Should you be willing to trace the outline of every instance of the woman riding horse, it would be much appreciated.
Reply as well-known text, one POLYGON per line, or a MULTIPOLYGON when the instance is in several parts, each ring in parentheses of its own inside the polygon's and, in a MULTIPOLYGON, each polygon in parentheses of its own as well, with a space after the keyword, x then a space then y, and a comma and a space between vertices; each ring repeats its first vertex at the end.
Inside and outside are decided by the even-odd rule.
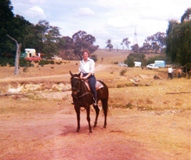
POLYGON ((94 106, 98 105, 97 104, 97 97, 96 84, 95 86, 96 82, 96 79, 94 73, 95 63, 93 59, 89 58, 90 54, 91 53, 87 50, 84 50, 82 53, 82 58, 83 58, 80 62, 79 70, 80 72, 80 79, 87 80, 89 81, 89 84, 94 97, 93 99, 94 101, 94 106))
POLYGON ((109 91, 107 85, 103 82, 99 80, 98 83, 99 83, 103 86, 96 91, 96 79, 94 75, 95 62, 90 58, 89 57, 90 54, 88 50, 84 50, 82 55, 83 59, 80 62, 79 71, 81 72, 78 74, 73 74, 70 70, 71 80, 71 85, 73 102, 77 117, 77 130, 75 131, 79 132, 80 128, 80 108, 83 107, 86 109, 87 115, 87 119, 89 127, 89 132, 91 133, 92 131, 90 121, 90 106, 92 103, 95 110, 96 114, 96 115, 94 123, 94 127, 96 127, 100 110, 97 103, 100 99, 101 101, 102 107, 104 115, 104 128, 106 128, 107 123, 107 119, 108 103, 109 91), (91 92, 90 91, 86 84, 85 80, 89 80, 89 81, 91 92))

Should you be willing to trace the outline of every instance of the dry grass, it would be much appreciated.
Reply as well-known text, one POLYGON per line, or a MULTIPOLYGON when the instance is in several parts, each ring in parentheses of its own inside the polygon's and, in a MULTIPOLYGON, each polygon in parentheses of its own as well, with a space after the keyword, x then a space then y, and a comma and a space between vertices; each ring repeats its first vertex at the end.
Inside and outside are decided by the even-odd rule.
MULTIPOLYGON (((102 80, 108 85, 110 94, 109 101, 108 130, 104 131, 98 127, 91 136, 91 141, 88 141, 90 135, 86 134, 86 127, 82 127, 82 132, 78 135, 73 135, 74 126, 76 122, 75 113, 71 104, 71 97, 66 96, 62 99, 56 99, 51 98, 55 92, 51 91, 40 91, 31 93, 26 96, 0 97, 0 123, 1 127, 0 131, 1 143, 0 151, 2 154, 0 158, 9 159, 17 157, 17 159, 27 159, 25 158, 38 159, 42 156, 42 159, 54 159, 55 152, 58 154, 56 159, 60 159, 68 157, 78 159, 88 159, 85 155, 90 153, 100 159, 96 152, 103 153, 101 157, 107 159, 116 158, 125 159, 133 155, 139 159, 155 159, 190 160, 190 121, 191 105, 190 101, 191 97, 191 80, 183 78, 179 79, 176 78, 172 80, 167 79, 167 69, 149 70, 138 68, 126 68, 125 75, 119 75, 124 68, 113 63, 122 61, 127 58, 128 53, 118 52, 110 52, 101 50, 94 53, 99 57, 96 66, 96 78, 102 80), (74 148, 76 152, 80 142, 81 142, 81 151, 73 153, 74 148), (153 80, 154 75, 160 76, 160 80, 153 80), (42 94, 49 94, 48 98, 42 98, 42 94), (138 82, 133 83, 129 79, 138 80, 138 82), (30 153, 26 151, 26 148, 31 149, 30 153), (28 125, 33 129, 30 133, 28 125), (20 135, 19 140, 16 135, 20 135), (128 149, 132 153, 127 153, 128 149)), ((21 68, 21 74, 17 76, 13 76, 14 68, 8 67, 1 67, 0 82, 1 92, 5 92, 8 84, 14 84, 15 86, 19 83, 27 82, 31 83, 54 82, 62 82, 69 83, 69 70, 78 74, 78 61, 63 61, 62 65, 48 65, 43 67, 37 66, 30 68, 24 73, 21 68)), ((86 126, 86 120, 82 120, 86 126)), ((94 114, 92 109, 91 114, 94 114)), ((101 114, 100 119, 103 118, 101 114)))

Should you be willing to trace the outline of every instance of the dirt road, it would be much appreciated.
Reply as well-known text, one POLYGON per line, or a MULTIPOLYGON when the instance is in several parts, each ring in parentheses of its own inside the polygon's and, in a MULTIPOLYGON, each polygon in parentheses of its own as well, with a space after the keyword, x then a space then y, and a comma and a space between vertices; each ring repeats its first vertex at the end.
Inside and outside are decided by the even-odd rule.
MULTIPOLYGON (((100 114, 98 127, 93 129, 93 133, 88 133, 88 128, 85 116, 85 112, 82 112, 81 125, 82 125, 80 133, 75 133, 76 125, 76 117, 72 106, 61 103, 63 102, 56 103, 51 101, 52 107, 57 108, 52 112, 47 114, 46 109, 51 111, 50 107, 42 109, 41 113, 33 106, 34 113, 25 112, 18 115, 11 113, 6 115, 1 115, 0 119, 1 133, 0 131, 1 145, 0 149, 1 153, 0 158, 4 160, 12 160, 10 159, 19 160, 66 160, 82 160, 99 159, 103 160, 110 159, 148 160, 152 159, 153 160, 176 159, 176 154, 182 154, 180 153, 175 153, 172 155, 161 150, 150 141, 146 142, 136 138, 136 134, 144 134, 140 131, 146 129, 144 130, 152 129, 153 125, 157 124, 160 118, 151 123, 149 128, 144 128, 144 122, 141 122, 141 118, 147 118, 143 121, 155 119, 155 115, 152 115, 135 111, 122 110, 118 109, 110 109, 107 129, 102 129, 103 122, 103 118, 102 114, 100 114)), ((91 115, 93 122, 94 113, 92 109, 91 115)), ((146 130, 144 135, 140 137, 148 136, 146 130)), ((20 105, 25 102, 19 102, 20 105)))

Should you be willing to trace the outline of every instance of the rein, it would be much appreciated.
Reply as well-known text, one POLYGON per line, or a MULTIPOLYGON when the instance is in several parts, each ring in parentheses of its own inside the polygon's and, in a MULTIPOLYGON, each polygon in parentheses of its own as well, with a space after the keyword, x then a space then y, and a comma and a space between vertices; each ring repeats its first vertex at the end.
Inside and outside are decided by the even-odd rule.
MULTIPOLYGON (((81 82, 84 80, 82 80, 78 77, 72 77, 79 80, 80 80, 80 84, 78 88, 74 87, 72 87, 72 91, 73 93, 73 89, 74 91, 75 89, 78 94, 81 90, 81 82)), ((73 94, 75 95, 77 99, 84 97, 86 95, 91 94, 91 92, 87 91, 86 92, 81 94, 77 96, 77 94, 73 94)))
POLYGON ((89 92, 85 92, 85 93, 77 97, 78 98, 80 98, 88 94, 92 94, 89 92))

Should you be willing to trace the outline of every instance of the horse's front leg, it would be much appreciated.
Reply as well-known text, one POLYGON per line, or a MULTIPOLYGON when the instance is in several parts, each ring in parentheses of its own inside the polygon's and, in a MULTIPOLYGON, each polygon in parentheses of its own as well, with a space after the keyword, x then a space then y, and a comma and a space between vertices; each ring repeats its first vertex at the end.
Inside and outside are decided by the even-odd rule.
POLYGON ((75 109, 77 117, 77 128, 76 132, 79 132, 80 128, 80 107, 75 105, 75 109))
POLYGON ((96 115, 94 123, 94 127, 96 127, 99 114, 99 110, 100 111, 97 105, 95 106, 94 104, 93 106, 96 112, 96 115))
POLYGON ((87 119, 89 127, 89 133, 92 133, 92 130, 90 120, 90 106, 88 106, 86 110, 87 112, 87 119))

